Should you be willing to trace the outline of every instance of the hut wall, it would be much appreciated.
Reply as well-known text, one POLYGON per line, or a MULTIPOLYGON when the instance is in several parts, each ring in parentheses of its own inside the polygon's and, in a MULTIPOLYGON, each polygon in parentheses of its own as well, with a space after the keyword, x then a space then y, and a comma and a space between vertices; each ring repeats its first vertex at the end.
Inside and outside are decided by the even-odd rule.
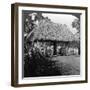
MULTIPOLYGON (((35 45, 39 47, 37 48, 39 48, 41 53, 46 56, 59 55, 65 56, 70 55, 79 55, 79 50, 78 46, 79 48, 79 43, 72 41, 74 42, 64 41, 56 41, 44 40, 46 41, 42 40, 44 41, 40 40, 42 41, 38 41, 38 43, 35 43, 38 45, 35 45)), ((37 42, 37 41, 36 41, 36 42, 37 42)))

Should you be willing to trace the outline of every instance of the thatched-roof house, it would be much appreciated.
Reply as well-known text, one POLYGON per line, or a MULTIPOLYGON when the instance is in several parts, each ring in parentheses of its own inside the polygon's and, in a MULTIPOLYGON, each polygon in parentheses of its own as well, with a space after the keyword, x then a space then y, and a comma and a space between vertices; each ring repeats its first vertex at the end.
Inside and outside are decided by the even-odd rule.
POLYGON ((60 45, 65 48, 66 47, 70 47, 68 46, 73 47, 77 47, 80 45, 76 45, 81 43, 77 43, 77 44, 75 43, 81 41, 79 40, 80 38, 79 34, 75 34, 75 35, 71 32, 67 25, 63 24, 65 25, 53 23, 52 21, 45 19, 44 19, 39 21, 37 26, 33 29, 32 33, 31 32, 30 33, 28 36, 28 38, 29 40, 34 42, 35 41, 46 42, 50 42, 48 43, 53 42, 54 48, 54 55, 56 53, 56 49, 58 45, 60 45), (34 35, 30 35, 32 34, 33 34, 34 35))

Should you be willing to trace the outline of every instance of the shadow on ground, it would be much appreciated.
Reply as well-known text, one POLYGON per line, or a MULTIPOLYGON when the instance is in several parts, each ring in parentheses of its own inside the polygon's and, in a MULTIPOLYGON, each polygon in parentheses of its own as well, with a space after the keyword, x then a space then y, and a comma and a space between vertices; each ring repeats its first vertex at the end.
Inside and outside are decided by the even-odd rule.
POLYGON ((31 58, 27 58, 24 65, 24 77, 32 77, 47 76, 55 76, 59 75, 57 76, 64 75, 79 75, 80 73, 80 62, 79 57, 71 56, 72 57, 68 56, 59 56, 51 58, 47 58, 43 56, 38 53, 38 55, 33 55, 33 58, 29 59, 31 58))

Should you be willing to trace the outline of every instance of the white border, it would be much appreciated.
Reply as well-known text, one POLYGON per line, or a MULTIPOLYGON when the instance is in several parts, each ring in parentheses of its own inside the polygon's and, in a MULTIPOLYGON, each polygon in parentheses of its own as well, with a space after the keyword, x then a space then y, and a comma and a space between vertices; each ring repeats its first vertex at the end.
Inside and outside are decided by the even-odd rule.
POLYGON ((18 14, 19 18, 18 20, 19 24, 18 31, 19 29, 19 33, 18 36, 19 34, 18 43, 19 50, 18 57, 19 55, 18 60, 18 66, 19 64, 18 69, 18 83, 21 84, 29 84, 40 83, 55 82, 63 82, 72 81, 76 81, 85 80, 85 10, 78 10, 66 9, 62 9, 48 8, 43 8, 43 9, 39 7, 27 7, 19 6, 18 9, 18 14), (40 11, 44 10, 42 11, 47 11, 52 12, 50 11, 54 12, 52 11, 57 12, 65 12, 69 13, 67 12, 71 13, 69 12, 74 13, 82 13, 81 18, 81 50, 80 65, 80 75, 65 76, 60 76, 46 77, 41 77, 27 78, 22 79, 22 10, 31 10, 40 11))

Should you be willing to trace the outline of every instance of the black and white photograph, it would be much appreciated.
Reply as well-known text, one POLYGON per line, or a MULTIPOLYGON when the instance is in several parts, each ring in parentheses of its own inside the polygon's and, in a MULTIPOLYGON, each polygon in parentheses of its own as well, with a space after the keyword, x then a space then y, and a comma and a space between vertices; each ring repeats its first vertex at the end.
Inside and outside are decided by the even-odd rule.
POLYGON ((23 25, 22 25, 24 41, 23 40, 24 46, 24 77, 32 77, 51 76, 55 76, 72 75, 80 75, 80 15, 82 14, 78 13, 73 13, 56 12, 58 13, 53 12, 49 13, 50 12, 36 11, 32 11, 28 10, 30 11, 22 11, 23 15, 22 20, 23 18, 23 25))
POLYGON ((12 6, 12 67, 12 84, 14 84, 14 86, 25 86, 34 85, 32 86, 39 85, 50 85, 59 84, 78 83, 82 83, 87 82, 87 9, 86 7, 66 6, 48 5, 38 4, 25 4, 17 3, 13 5, 12 6))

